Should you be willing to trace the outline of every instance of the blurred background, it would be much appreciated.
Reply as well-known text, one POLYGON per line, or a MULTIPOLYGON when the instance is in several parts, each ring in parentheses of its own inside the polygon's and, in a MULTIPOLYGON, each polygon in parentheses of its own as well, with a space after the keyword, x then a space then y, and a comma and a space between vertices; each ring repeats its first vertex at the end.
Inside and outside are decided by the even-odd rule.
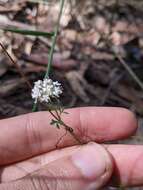
MULTIPOLYGON (((140 126, 135 138, 121 142, 136 144, 142 143, 143 126, 143 45, 143 0, 68 0, 66 2, 60 25, 60 30, 58 36, 54 55, 53 66, 51 73, 52 78, 61 82, 64 88, 64 92, 61 99, 62 103, 65 107, 90 106, 109 106, 124 107, 133 111, 138 117, 140 126)), ((8 28, 16 28, 20 30, 34 30, 48 32, 53 31, 56 24, 59 11, 59 1, 25 0, 0 0, 0 93, 0 119, 5 118, 29 112, 31 112, 33 102, 31 98, 31 90, 29 82, 32 86, 34 81, 43 78, 48 61, 48 53, 51 46, 51 39, 43 36, 34 36, 17 34, 6 30, 8 28)), ((39 104, 39 111, 46 108, 39 104)), ((143 188, 137 188, 138 190, 143 188)))

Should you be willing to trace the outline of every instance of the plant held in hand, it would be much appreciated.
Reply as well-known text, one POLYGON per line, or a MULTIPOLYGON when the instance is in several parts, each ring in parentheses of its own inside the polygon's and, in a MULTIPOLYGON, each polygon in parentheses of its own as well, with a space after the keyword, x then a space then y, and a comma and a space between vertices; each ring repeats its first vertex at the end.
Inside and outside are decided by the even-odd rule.
POLYGON ((65 112, 63 107, 61 106, 59 98, 63 91, 62 86, 58 81, 53 81, 49 76, 52 64, 53 58, 54 49, 56 42, 58 32, 63 9, 64 5, 64 0, 59 1, 61 2, 60 11, 56 28, 55 29, 54 35, 52 37, 52 45, 50 50, 47 68, 47 71, 43 80, 39 80, 34 83, 34 86, 31 94, 34 101, 33 111, 36 111, 37 105, 38 102, 46 104, 48 110, 52 116, 53 117, 50 123, 52 125, 59 129, 62 127, 65 129, 65 133, 58 141, 56 145, 57 146, 65 135, 66 135, 68 131, 72 136, 78 143, 83 144, 83 143, 77 136, 72 128, 66 124, 64 122, 62 119, 62 115, 63 113, 67 114, 67 112, 65 112))
MULTIPOLYGON (((73 136, 75 140, 79 142, 80 144, 82 143, 74 133, 73 129, 64 123, 61 116, 63 112, 64 113, 65 113, 63 107, 60 106, 59 96, 62 94, 62 88, 61 84, 57 81, 54 82, 52 79, 48 78, 44 78, 43 80, 39 80, 34 83, 34 86, 32 90, 32 94, 31 94, 35 104, 39 103, 37 102, 46 103, 47 107, 48 110, 53 117, 50 124, 56 126, 59 130, 62 126, 64 127, 66 132, 65 132, 64 136, 68 132, 73 136)), ((58 140, 57 145, 58 145, 60 141, 61 141, 63 136, 58 140)))

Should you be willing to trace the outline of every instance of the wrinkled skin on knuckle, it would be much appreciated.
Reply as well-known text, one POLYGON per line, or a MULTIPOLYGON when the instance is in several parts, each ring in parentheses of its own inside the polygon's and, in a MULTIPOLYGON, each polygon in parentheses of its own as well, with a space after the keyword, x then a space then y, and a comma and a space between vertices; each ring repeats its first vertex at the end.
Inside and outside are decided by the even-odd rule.
POLYGON ((32 176, 28 176, 22 179, 8 183, 4 183, 0 185, 0 190, 21 190, 19 189, 26 190, 57 190, 57 189, 59 190, 57 186, 57 182, 55 178, 50 175, 50 177, 47 173, 46 175, 42 174, 33 174, 32 176))
POLYGON ((40 172, 33 174, 29 177, 29 181, 30 179, 32 184, 32 189, 29 190, 58 190, 71 189, 70 186, 71 186, 69 177, 68 176, 69 172, 62 169, 58 169, 58 173, 55 167, 50 169, 46 166, 48 169, 44 169, 40 170, 40 172))
POLYGON ((55 179, 54 180, 54 176, 51 176, 51 173, 50 175, 46 174, 47 175, 42 174, 38 175, 40 174, 36 175, 36 174, 32 176, 28 179, 30 180, 32 184, 32 189, 30 190, 38 190, 36 189, 41 190, 56 190, 57 188, 57 183, 55 179))
MULTIPOLYGON (((66 169, 66 167, 63 168, 60 164, 60 166, 56 166, 56 165, 55 161, 54 163, 51 163, 50 166, 48 164, 42 171, 41 169, 40 174, 38 171, 38 178, 41 180, 39 180, 43 186, 44 188, 41 190, 68 190, 73 190, 73 185, 74 180, 72 180, 73 176, 71 176, 70 171, 71 170, 66 169)), ((72 171, 71 172, 72 174, 72 171)), ((39 187, 40 189, 40 186, 39 187)))

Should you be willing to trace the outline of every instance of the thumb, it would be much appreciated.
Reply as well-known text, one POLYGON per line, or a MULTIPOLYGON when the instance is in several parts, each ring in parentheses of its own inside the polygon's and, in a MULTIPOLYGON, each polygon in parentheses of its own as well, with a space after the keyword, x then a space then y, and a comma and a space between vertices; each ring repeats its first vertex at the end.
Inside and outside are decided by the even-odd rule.
POLYGON ((110 178, 112 173, 112 160, 109 154, 101 145, 94 143, 90 143, 82 146, 76 146, 77 150, 73 152, 70 156, 66 156, 64 157, 49 163, 44 167, 36 172, 24 178, 10 184, 3 184, 0 186, 0 190, 8 190, 6 189, 16 190, 20 189, 25 190, 36 190, 34 189, 43 190, 82 190, 96 190, 100 188, 106 184, 110 178))

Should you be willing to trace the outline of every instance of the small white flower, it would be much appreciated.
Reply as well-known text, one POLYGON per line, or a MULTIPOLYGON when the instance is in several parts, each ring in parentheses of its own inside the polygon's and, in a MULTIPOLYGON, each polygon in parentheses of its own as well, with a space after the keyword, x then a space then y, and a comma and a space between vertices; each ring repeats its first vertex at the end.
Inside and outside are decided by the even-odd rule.
POLYGON ((60 94, 62 94, 62 89, 61 84, 57 81, 55 81, 55 82, 48 78, 47 78, 42 81, 43 80, 39 80, 34 83, 34 86, 32 90, 32 97, 35 101, 36 104, 37 102, 37 101, 49 103, 49 100, 50 102, 52 98, 59 98, 60 94))

